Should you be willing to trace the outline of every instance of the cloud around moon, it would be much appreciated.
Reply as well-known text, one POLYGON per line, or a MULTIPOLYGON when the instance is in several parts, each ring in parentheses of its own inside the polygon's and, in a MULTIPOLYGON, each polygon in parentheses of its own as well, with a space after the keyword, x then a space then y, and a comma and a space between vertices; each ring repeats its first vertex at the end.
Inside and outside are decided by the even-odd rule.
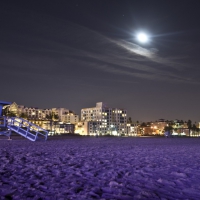
POLYGON ((9 55, 14 58, 9 60, 11 66, 23 68, 23 73, 27 73, 31 72, 36 73, 35 69, 40 68, 40 74, 53 72, 58 73, 64 71, 63 66, 68 66, 71 62, 76 63, 76 66, 86 66, 106 72, 135 78, 159 81, 187 82, 194 83, 200 83, 193 79, 193 75, 189 76, 185 74, 185 71, 189 66, 182 61, 184 58, 179 55, 171 57, 164 57, 159 54, 159 50, 155 48, 148 49, 140 46, 132 42, 124 40, 110 38, 102 34, 80 25, 67 21, 59 19, 50 19, 50 17, 38 15, 35 20, 31 19, 31 27, 26 23, 29 21, 22 22, 19 20, 20 25, 26 26, 30 29, 30 33, 19 34, 15 37, 24 37, 24 42, 13 46, 12 46, 14 50, 16 46, 18 50, 16 53, 15 51, 7 53, 5 49, 0 49, 2 57, 2 63, 6 64, 6 57, 9 55), (40 34, 34 29, 37 25, 39 31, 40 29, 40 34), (49 71, 45 70, 48 66, 49 71))

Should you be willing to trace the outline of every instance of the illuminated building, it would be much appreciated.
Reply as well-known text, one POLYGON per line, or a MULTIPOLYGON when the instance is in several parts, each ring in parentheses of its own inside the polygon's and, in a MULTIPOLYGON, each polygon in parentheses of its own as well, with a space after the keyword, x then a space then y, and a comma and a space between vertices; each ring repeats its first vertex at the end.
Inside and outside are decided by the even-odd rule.
POLYGON ((75 124, 79 122, 79 116, 72 111, 68 109, 64 108, 52 108, 52 112, 59 116, 59 120, 62 122, 67 123, 75 124))
POLYGON ((35 124, 43 128, 52 132, 52 130, 56 133, 60 134, 65 133, 74 133, 74 129, 75 125, 79 120, 79 116, 77 115, 72 111, 68 109, 64 108, 60 108, 42 109, 35 107, 26 107, 22 105, 17 105, 14 101, 9 107, 7 112, 10 112, 18 117, 26 118, 26 119, 35 124))
POLYGON ((130 136, 138 136, 139 134, 138 128, 138 124, 136 123, 130 124, 132 123, 127 123, 127 135, 130 136))
POLYGON ((126 135, 127 133, 127 111, 123 109, 117 108, 112 108, 108 107, 105 103, 101 102, 97 102, 99 103, 96 103, 96 107, 88 108, 81 109, 81 121, 83 122, 87 122, 87 134, 90 135, 117 135, 126 135))

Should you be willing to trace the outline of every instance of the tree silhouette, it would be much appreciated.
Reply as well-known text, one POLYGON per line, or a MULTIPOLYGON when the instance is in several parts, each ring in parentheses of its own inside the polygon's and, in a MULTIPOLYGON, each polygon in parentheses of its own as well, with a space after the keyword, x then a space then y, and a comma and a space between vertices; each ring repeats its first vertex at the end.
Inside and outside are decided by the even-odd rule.
POLYGON ((144 122, 142 123, 141 123, 140 127, 146 127, 148 125, 144 122))
POLYGON ((196 132, 199 131, 196 129, 198 129, 195 124, 193 124, 191 129, 193 129, 191 130, 195 132, 195 134, 196 136, 196 132))
POLYGON ((192 122, 193 121, 189 120, 188 119, 187 124, 189 131, 189 135, 190 137, 190 132, 192 128, 192 122))
POLYGON ((6 116, 11 117, 16 117, 16 114, 14 112, 8 111, 6 114, 6 116))
POLYGON ((50 115, 46 114, 46 120, 47 118, 50 122, 50 126, 51 130, 52 133, 52 129, 54 121, 57 121, 59 118, 59 116, 53 112, 52 113, 48 114, 50 115))
POLYGON ((165 126, 164 129, 165 132, 170 132, 171 133, 173 129, 173 128, 170 124, 169 126, 165 126))
POLYGON ((127 123, 128 123, 132 124, 132 120, 130 116, 127 121, 127 123))
POLYGON ((59 116, 56 114, 54 114, 54 119, 57 120, 59 119, 59 116))
POLYGON ((18 116, 21 118, 27 119, 28 115, 27 117, 26 113, 22 113, 18 116))

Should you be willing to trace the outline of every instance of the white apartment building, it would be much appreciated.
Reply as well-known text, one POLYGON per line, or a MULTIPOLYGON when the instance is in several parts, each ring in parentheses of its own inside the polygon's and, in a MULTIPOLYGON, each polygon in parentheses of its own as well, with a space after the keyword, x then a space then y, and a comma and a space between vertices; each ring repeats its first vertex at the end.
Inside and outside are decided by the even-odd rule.
POLYGON ((54 113, 54 114, 59 116, 59 120, 62 121, 63 117, 69 113, 69 109, 63 108, 52 108, 51 111, 52 109, 52 113, 54 113))
POLYGON ((59 120, 62 122, 67 123, 75 124, 79 122, 79 116, 77 115, 72 111, 68 109, 64 108, 52 108, 52 112, 59 116, 59 120))
POLYGON ((123 109, 117 108, 111 108, 106 105, 106 104, 102 102, 98 102, 97 104, 96 102, 96 107, 89 108, 85 108, 81 110, 81 121, 86 122, 88 122, 88 127, 87 134, 90 135, 97 135, 95 134, 102 135, 108 135, 106 134, 114 135, 118 135, 127 134, 127 111, 123 109))
POLYGON ((63 116, 62 115, 61 121, 65 123, 68 123, 75 124, 79 122, 79 116, 73 113, 69 113, 67 114, 63 116))

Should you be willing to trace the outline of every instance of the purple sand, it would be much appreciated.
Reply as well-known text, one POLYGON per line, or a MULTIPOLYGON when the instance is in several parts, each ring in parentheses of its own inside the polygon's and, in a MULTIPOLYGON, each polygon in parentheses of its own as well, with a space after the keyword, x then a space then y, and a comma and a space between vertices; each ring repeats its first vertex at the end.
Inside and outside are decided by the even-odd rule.
POLYGON ((13 141, 2 140, 6 138, 1 137, 0 144, 0 199, 43 199, 48 200, 74 199, 78 200, 85 199, 97 199, 106 200, 116 199, 121 200, 142 199, 150 199, 154 200, 159 199, 165 200, 170 199, 200 199, 200 138, 138 138, 116 137, 101 137, 97 138, 89 137, 66 137, 51 138, 46 142, 31 142, 25 139, 13 138, 13 141))

